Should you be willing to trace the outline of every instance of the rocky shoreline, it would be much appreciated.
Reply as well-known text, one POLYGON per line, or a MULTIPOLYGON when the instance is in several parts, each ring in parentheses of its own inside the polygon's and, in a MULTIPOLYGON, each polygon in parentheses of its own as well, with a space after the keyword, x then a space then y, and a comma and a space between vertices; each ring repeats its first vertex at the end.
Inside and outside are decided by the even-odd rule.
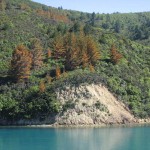
POLYGON ((41 122, 42 121, 36 120, 22 120, 14 122, 8 122, 4 121, 4 122, 1 121, 0 127, 42 127, 40 128, 45 127, 58 128, 63 127, 67 128, 68 127, 107 127, 116 126, 114 127, 119 126, 134 126, 149 125, 150 123, 150 118, 146 119, 136 119, 136 121, 132 122, 115 123, 108 123, 92 124, 60 124, 56 122, 54 123, 50 122, 48 119, 41 122))
POLYGON ((37 124, 33 125, 35 124, 29 125, 30 124, 26 125, 21 125, 17 124, 11 125, 5 124, 7 125, 0 125, 0 128, 6 127, 13 128, 17 127, 30 128, 95 128, 110 127, 132 127, 141 126, 145 126, 150 125, 150 119, 139 119, 139 122, 134 123, 122 124, 100 124, 102 125, 98 124, 96 125, 97 124, 91 125, 67 125, 51 124, 37 124))

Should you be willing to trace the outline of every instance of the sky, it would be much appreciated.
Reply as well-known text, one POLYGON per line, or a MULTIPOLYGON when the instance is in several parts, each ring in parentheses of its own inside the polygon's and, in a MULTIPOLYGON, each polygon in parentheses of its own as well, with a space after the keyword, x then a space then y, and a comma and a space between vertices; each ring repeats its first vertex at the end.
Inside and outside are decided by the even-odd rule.
POLYGON ((33 1, 41 3, 46 5, 55 7, 57 8, 61 6, 63 7, 63 9, 75 10, 92 13, 92 12, 99 13, 111 13, 118 12, 122 13, 133 12, 139 12, 150 11, 150 0, 33 0, 33 1))

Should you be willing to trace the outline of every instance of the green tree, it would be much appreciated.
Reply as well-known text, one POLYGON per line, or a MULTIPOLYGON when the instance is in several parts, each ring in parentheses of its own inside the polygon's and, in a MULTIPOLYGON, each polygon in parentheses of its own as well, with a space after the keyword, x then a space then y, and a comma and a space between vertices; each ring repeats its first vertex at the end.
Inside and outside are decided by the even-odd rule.
POLYGON ((77 21, 76 21, 71 29, 73 32, 79 32, 81 29, 81 24, 77 21))
POLYGON ((91 15, 91 25, 94 26, 95 24, 96 15, 94 11, 91 15))
POLYGON ((121 28, 121 24, 119 20, 118 19, 115 23, 114 27, 115 31, 115 32, 120 33, 121 28))
POLYGON ((86 35, 90 34, 92 31, 92 26, 90 24, 86 24, 83 29, 85 34, 86 35))

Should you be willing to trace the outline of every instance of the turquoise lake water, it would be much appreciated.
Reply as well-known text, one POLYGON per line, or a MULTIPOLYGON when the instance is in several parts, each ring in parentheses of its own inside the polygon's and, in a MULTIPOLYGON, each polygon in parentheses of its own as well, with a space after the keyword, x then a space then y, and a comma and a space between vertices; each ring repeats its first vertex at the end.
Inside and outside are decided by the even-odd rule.
POLYGON ((120 127, 86 128, 72 128, 68 129, 60 128, 56 129, 50 128, 0 128, 0 150, 150 150, 150 126, 147 126, 143 127, 120 127))

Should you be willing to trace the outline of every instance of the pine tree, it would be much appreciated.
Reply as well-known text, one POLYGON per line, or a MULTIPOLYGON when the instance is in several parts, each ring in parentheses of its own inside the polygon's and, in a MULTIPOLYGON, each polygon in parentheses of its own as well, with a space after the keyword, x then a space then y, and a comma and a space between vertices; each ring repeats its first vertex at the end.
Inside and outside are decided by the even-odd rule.
POLYGON ((88 36, 86 37, 87 47, 87 54, 89 58, 89 63, 92 63, 90 64, 95 65, 96 63, 100 58, 100 52, 97 46, 97 44, 93 39, 92 37, 88 36))
POLYGON ((114 64, 118 64, 121 58, 123 57, 122 54, 120 54, 117 50, 117 49, 114 44, 111 46, 110 53, 110 58, 112 63, 114 64))
POLYGON ((91 15, 91 25, 94 26, 95 24, 96 15, 94 11, 91 15))
POLYGON ((80 30, 80 33, 76 34, 72 32, 60 37, 60 36, 54 40, 54 44, 53 48, 54 48, 53 54, 53 58, 60 60, 64 65, 67 71, 76 69, 78 67, 82 66, 83 68, 87 67, 90 63, 94 66, 96 62, 100 59, 100 53, 96 43, 93 38, 89 36, 85 36, 82 30, 80 30))
POLYGON ((77 57, 78 61, 78 66, 82 66, 83 68, 86 67, 87 63, 88 63, 89 59, 87 52, 87 44, 85 38, 85 36, 82 30, 81 29, 79 35, 77 35, 77 39, 78 53, 77 57))
POLYGON ((41 41, 39 39, 35 38, 33 38, 32 40, 31 38, 31 43, 30 47, 32 55, 32 69, 37 69, 41 68, 41 67, 43 64, 43 49, 41 45, 41 41))
POLYGON ((72 70, 76 68, 79 64, 79 56, 78 58, 79 54, 79 50, 77 44, 77 39, 74 33, 70 33, 66 35, 64 39, 65 55, 65 66, 66 70, 72 70))
POLYGON ((55 59, 61 59, 65 57, 65 50, 64 46, 63 37, 61 35, 57 36, 54 40, 53 45, 53 50, 54 48, 52 55, 55 59))
POLYGON ((17 82, 20 81, 22 81, 28 79, 30 75, 31 64, 32 62, 31 54, 27 49, 25 46, 21 45, 19 45, 14 51, 12 55, 11 65, 11 69, 10 74, 17 82))

